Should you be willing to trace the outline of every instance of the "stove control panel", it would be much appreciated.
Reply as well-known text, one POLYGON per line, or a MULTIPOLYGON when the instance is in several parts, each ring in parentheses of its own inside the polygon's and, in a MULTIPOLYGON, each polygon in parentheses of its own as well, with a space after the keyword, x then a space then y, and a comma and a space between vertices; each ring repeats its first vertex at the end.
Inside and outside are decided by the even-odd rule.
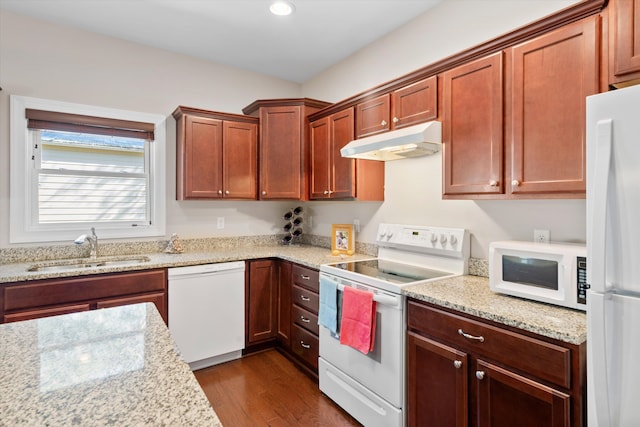
POLYGON ((386 247, 401 248, 421 252, 436 252, 442 255, 459 256, 463 254, 469 245, 469 238, 467 229, 421 226, 417 226, 394 224, 380 224, 378 231, 377 242, 379 246, 386 247))

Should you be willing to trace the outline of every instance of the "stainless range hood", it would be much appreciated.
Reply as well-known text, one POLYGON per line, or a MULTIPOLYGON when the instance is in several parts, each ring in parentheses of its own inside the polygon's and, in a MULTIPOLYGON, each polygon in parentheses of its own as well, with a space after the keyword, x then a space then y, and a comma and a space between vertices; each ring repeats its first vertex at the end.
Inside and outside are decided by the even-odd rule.
POLYGON ((342 157, 382 161, 386 161, 430 155, 439 151, 441 147, 442 137, 441 121, 432 121, 412 126, 351 141, 340 150, 342 157))

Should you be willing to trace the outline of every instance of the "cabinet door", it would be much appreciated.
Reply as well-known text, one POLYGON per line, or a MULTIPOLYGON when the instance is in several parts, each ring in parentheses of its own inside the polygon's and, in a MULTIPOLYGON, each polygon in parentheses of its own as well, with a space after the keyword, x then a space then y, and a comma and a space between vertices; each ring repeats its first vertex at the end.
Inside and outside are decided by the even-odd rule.
POLYGON ((246 293, 246 310, 248 318, 247 323, 248 332, 247 337, 247 343, 251 344, 276 338, 277 317, 276 312, 277 286, 276 262, 269 260, 261 260, 249 262, 249 272, 248 289, 246 293))
POLYGON ((184 199, 201 198, 222 198, 222 151, 223 125, 221 120, 187 115, 185 119, 184 158, 184 199))
POLYGON ((391 105, 392 128, 397 129, 423 122, 436 119, 437 117, 437 76, 433 76, 392 92, 391 105))
POLYGON ((481 194, 498 194, 503 192, 502 176, 503 146, 503 115, 502 52, 461 66, 443 73, 443 151, 444 195, 481 194))
POLYGON ((96 307, 97 309, 121 306, 125 305, 150 302, 155 304, 158 311, 161 315, 165 323, 168 324, 168 315, 166 294, 163 292, 161 293, 157 293, 138 295, 124 297, 120 298, 98 301, 96 307))
POLYGON ((511 120, 507 127, 510 138, 510 157, 506 163, 511 166, 507 189, 514 194, 563 192, 584 194, 586 186, 585 151, 585 134, 586 96, 598 93, 599 59, 599 17, 595 16, 561 28, 512 48, 507 52, 510 56, 511 120))
POLYGON ((617 0, 609 2, 611 37, 613 42, 612 51, 613 72, 614 78, 611 79, 611 83, 618 83, 627 80, 640 78, 640 0, 617 0))
POLYGON ((478 427, 538 427, 542 426, 557 427, 570 427, 570 396, 564 393, 531 380, 485 361, 477 360, 476 376, 478 411, 478 427))
POLYGON ((223 145, 224 149, 223 158, 223 188, 225 198, 240 199, 257 199, 257 124, 228 121, 224 121, 223 130, 224 128, 223 145))
POLYGON ((304 139, 301 113, 302 107, 298 106, 262 107, 260 113, 260 199, 264 200, 275 199, 301 199, 303 171, 302 166, 303 153, 301 144, 304 139))
POLYGON ((407 410, 408 426, 413 427, 466 427, 468 416, 468 393, 467 386, 468 358, 467 354, 437 342, 413 333, 409 331, 407 343, 407 400, 407 410))
POLYGON ((289 347, 291 334, 292 288, 292 264, 286 261, 277 261, 278 267, 278 285, 277 308, 277 338, 285 347, 289 347))
POLYGON ((331 173, 331 177, 330 198, 351 198, 356 196, 355 164, 355 160, 347 158, 343 158, 340 153, 341 148, 354 139, 354 113, 353 108, 349 108, 329 116, 330 126, 330 157, 332 166, 331 173))
POLYGON ((310 124, 310 161, 311 165, 310 169, 310 192, 309 197, 312 199, 324 199, 329 197, 331 169, 332 167, 330 160, 330 134, 329 117, 316 120, 310 124))
POLYGON ((355 117, 356 121, 355 131, 357 139, 367 136, 390 130, 391 126, 390 121, 390 94, 384 94, 373 99, 357 104, 355 117))

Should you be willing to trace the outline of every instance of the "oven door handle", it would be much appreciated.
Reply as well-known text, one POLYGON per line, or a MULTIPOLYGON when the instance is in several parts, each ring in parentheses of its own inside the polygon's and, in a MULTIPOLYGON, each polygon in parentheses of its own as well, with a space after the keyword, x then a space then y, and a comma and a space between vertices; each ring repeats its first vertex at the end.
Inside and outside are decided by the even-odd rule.
MULTIPOLYGON (((380 304, 390 306, 399 306, 401 303, 401 298, 387 295, 374 293, 373 296, 373 301, 380 304)), ((338 284, 338 291, 343 291, 346 286, 342 284, 338 284)))

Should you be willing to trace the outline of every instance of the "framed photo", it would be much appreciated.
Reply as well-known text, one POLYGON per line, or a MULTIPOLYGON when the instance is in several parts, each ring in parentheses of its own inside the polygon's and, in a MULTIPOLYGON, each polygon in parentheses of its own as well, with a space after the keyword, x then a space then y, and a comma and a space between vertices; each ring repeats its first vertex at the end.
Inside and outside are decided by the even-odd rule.
POLYGON ((352 224, 332 224, 331 246, 333 256, 334 255, 343 254, 352 255, 355 251, 355 236, 354 229, 352 224))

